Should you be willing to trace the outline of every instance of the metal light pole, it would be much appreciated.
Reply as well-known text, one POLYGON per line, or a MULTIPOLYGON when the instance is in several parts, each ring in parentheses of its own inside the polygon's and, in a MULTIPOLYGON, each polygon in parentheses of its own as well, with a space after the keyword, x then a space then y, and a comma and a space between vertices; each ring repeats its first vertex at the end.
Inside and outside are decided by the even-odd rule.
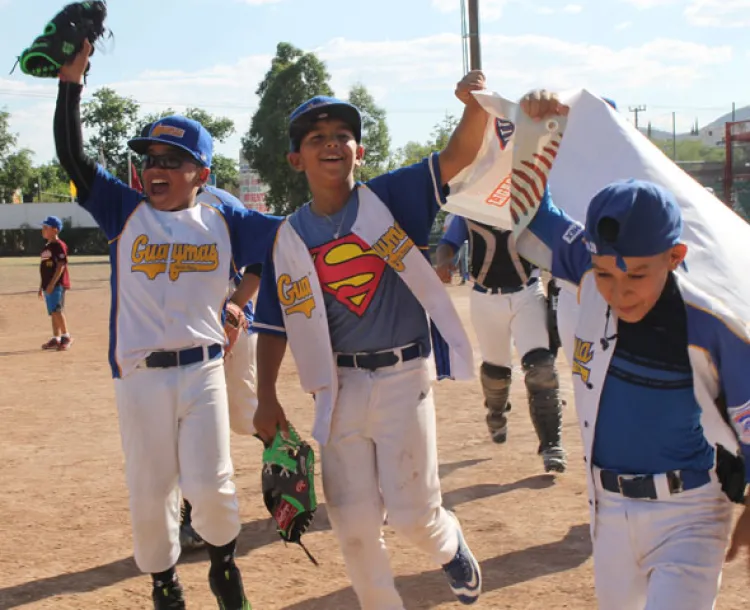
POLYGON ((470 70, 481 70, 481 54, 479 32, 479 17, 478 0, 468 0, 468 15, 470 54, 470 70))

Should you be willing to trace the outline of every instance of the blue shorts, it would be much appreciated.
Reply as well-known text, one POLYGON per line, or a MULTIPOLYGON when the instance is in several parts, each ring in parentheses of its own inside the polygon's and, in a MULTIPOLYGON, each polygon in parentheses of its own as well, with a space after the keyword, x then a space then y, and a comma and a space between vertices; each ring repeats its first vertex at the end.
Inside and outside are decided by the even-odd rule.
POLYGON ((62 312, 64 308, 65 290, 61 285, 58 285, 50 295, 45 290, 44 295, 48 313, 50 315, 57 312, 62 312))

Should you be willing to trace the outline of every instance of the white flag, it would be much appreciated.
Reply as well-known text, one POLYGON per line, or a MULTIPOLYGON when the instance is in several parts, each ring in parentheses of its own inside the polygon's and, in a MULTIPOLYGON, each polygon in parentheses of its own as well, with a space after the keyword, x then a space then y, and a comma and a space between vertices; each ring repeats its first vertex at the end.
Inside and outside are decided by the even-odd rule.
MULTIPOLYGON (((584 222, 589 202, 600 189, 613 181, 632 178, 654 182, 672 192, 681 208, 685 225, 682 238, 688 246, 687 276, 694 285, 721 301, 743 320, 750 320, 750 280, 743 274, 750 265, 750 225, 680 168, 602 99, 584 90, 561 94, 561 100, 571 108, 566 121, 560 124, 561 134, 559 150, 548 176, 551 196, 556 205, 574 219, 584 222)), ((522 229, 528 219, 522 216, 515 225, 509 204, 493 207, 490 195, 491 183, 500 184, 530 151, 538 151, 559 135, 544 131, 538 123, 535 131, 527 126, 530 122, 525 116, 512 125, 511 134, 504 148, 490 146, 497 124, 490 120, 484 144, 475 162, 451 182, 451 194, 444 209, 472 219, 502 227, 522 229)), ((513 122, 519 107, 496 94, 479 92, 474 94, 493 118, 513 122)))

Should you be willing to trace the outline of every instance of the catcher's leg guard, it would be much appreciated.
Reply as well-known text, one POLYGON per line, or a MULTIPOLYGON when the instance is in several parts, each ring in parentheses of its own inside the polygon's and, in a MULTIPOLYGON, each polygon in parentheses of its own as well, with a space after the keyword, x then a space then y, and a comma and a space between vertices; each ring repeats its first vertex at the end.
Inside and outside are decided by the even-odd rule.
POLYGON ((488 410, 486 421, 492 440, 497 443, 504 443, 507 438, 507 418, 506 414, 510 407, 508 401, 512 372, 510 367, 498 366, 483 362, 481 366, 481 379, 482 387, 485 398, 485 406, 488 410))
POLYGON ((542 348, 531 350, 523 357, 522 364, 524 371, 531 418, 540 442, 539 451, 543 458, 546 472, 553 471, 564 472, 566 467, 566 454, 562 447, 561 437, 562 431, 562 402, 559 395, 559 381, 555 365, 555 358, 549 350, 542 348))

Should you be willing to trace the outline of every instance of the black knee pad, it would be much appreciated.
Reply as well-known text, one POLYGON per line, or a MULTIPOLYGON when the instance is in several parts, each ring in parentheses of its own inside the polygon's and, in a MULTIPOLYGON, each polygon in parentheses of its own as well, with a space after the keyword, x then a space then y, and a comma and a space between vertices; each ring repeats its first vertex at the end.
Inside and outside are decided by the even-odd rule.
POLYGON ((525 354, 522 358, 522 364, 524 371, 536 366, 554 365, 555 361, 555 357, 549 349, 545 348, 536 348, 525 354))
POLYGON ((495 365, 485 362, 483 362, 481 366, 481 372, 482 376, 492 380, 498 380, 498 381, 511 379, 512 373, 512 369, 508 367, 495 365))

